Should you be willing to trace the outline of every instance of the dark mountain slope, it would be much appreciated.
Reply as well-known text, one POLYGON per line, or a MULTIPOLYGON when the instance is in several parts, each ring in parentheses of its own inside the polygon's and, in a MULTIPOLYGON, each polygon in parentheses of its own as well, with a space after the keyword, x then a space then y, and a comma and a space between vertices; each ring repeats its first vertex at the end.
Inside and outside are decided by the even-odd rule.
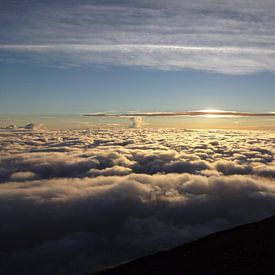
POLYGON ((275 274, 275 216, 262 221, 240 226, 236 228, 216 233, 168 251, 158 253, 154 255, 145 257, 100 273, 105 275, 124 274, 212 274, 275 274))

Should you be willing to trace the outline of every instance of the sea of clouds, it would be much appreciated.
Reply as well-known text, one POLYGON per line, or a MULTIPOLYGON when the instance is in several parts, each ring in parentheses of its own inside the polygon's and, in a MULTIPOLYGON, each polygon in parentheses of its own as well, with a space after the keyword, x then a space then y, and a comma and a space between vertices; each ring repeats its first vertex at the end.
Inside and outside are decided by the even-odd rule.
POLYGON ((0 274, 82 274, 95 271, 164 249, 169 249, 213 232, 267 217, 275 213, 275 146, 275 132, 260 132, 169 129, 103 129, 50 131, 36 130, 0 130, 0 241, 1 245, 0 258, 0 274))

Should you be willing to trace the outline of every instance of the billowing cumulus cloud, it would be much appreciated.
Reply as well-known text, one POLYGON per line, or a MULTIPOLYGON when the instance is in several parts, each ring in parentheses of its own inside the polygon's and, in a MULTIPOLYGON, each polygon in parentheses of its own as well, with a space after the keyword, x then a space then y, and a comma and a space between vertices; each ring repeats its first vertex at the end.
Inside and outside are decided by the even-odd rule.
POLYGON ((142 117, 138 116, 135 116, 131 118, 132 124, 131 126, 134 128, 138 128, 142 127, 142 126, 144 123, 142 117))
POLYGON ((38 130, 24 131, 3 129, 0 133, 0 214, 1 218, 0 231, 1 252, 0 257, 1 274, 84 274, 165 249, 171 248, 213 232, 266 217, 275 213, 275 191, 274 132, 216 131, 203 131, 172 129, 113 129, 103 128, 87 130, 42 131, 38 130))
POLYGON ((166 70, 193 69, 211 71, 230 74, 242 74, 263 71, 275 71, 274 63, 275 55, 275 20, 273 14, 275 7, 273 1, 266 0, 260 1, 191 1, 137 1, 71 1, 64 1, 11 1, 1 4, 0 21, 6 26, 0 30, 0 59, 5 62, 36 62, 59 66, 80 66, 89 64, 106 65, 119 65, 166 70))

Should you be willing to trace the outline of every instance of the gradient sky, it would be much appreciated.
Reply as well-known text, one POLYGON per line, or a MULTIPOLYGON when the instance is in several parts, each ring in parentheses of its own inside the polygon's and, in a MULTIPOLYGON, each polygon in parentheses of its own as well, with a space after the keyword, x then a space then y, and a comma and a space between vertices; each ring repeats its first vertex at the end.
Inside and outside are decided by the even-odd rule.
POLYGON ((260 2, 255 0, 239 1, 170 1, 81 1, 0 1, 0 21, 1 25, 0 36, 0 114, 78 113, 104 111, 179 111, 212 108, 241 111, 258 112, 267 112, 274 111, 275 93, 275 1, 264 0, 260 2))

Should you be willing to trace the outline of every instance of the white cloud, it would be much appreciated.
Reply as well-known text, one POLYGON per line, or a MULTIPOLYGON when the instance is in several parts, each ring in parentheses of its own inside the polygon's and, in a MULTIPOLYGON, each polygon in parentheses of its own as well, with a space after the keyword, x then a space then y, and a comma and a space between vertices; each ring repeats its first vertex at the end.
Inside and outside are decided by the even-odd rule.
POLYGON ((0 15, 10 31, 0 33, 3 42, 0 46, 0 57, 2 61, 13 61, 36 62, 62 66, 80 66, 88 64, 109 65, 119 65, 166 70, 196 69, 232 74, 242 74, 263 71, 275 71, 274 63, 275 55, 275 22, 272 11, 275 7, 273 1, 233 1, 229 2, 203 1, 177 1, 152 1, 129 1, 114 2, 110 1, 102 3, 81 1, 75 2, 71 1, 55 3, 40 4, 32 1, 28 4, 20 6, 6 4, 0 15))
POLYGON ((18 274, 57 274, 61 272, 68 274, 80 274, 90 272, 164 249, 170 248, 213 232, 266 217, 275 213, 274 160, 274 132, 218 131, 203 131, 172 129, 124 129, 106 128, 89 130, 39 131, 1 130, 0 135, 0 211, 1 217, 0 240, 3 251, 0 257, 1 269, 18 274))
POLYGON ((24 181, 31 180, 35 179, 35 174, 31 172, 27 171, 23 172, 16 172, 11 175, 10 178, 11 181, 24 181))

